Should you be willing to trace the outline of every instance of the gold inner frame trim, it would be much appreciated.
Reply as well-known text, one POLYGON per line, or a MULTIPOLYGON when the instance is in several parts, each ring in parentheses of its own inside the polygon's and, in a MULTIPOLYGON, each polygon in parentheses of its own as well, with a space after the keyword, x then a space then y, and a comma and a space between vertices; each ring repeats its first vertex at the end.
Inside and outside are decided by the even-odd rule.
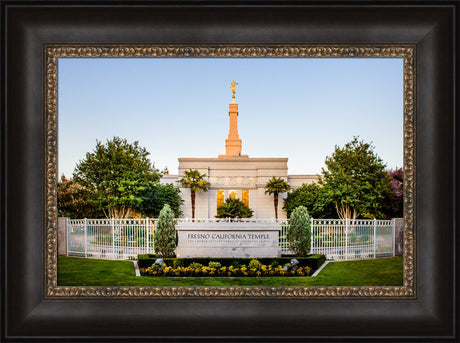
POLYGON ((305 299, 309 298, 326 299, 360 298, 405 299, 416 299, 416 265, 415 198, 416 114, 416 52, 415 45, 355 45, 351 46, 318 44, 312 45, 199 45, 195 46, 157 45, 54 45, 44 46, 45 74, 45 123, 46 127, 45 166, 45 194, 46 198, 45 229, 45 299, 70 298, 150 298, 173 299, 196 298, 236 298, 305 299), (277 287, 162 287, 145 286, 141 287, 129 286, 111 287, 89 286, 57 286, 57 279, 57 115, 57 73, 58 59, 68 57, 128 57, 132 58, 159 57, 263 57, 267 58, 276 57, 308 57, 322 58, 326 57, 359 58, 403 58, 404 62, 404 211, 404 267, 403 286, 379 286, 277 287))

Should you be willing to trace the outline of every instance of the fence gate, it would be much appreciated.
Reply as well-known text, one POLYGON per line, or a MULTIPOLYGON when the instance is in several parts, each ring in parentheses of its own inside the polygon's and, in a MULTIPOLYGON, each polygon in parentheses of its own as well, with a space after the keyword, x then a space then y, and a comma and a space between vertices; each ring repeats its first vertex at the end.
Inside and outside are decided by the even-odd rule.
POLYGON ((69 256, 79 256, 105 259, 124 260, 132 260, 136 259, 138 254, 153 253, 154 251, 153 233, 155 229, 155 220, 147 218, 145 219, 87 219, 67 220, 67 250, 69 256))

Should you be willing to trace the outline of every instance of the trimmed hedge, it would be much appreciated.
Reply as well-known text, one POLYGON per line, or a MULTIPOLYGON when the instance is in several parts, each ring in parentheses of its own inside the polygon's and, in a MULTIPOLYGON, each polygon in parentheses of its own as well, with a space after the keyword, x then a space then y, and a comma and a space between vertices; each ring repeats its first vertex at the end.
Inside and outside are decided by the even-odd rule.
MULTIPOLYGON (((206 257, 184 258, 163 258, 167 266, 176 268, 179 267, 187 267, 194 262, 202 264, 203 266, 207 266, 211 260, 213 262, 218 262, 223 266, 228 267, 235 263, 248 266, 251 260, 256 259, 264 265, 271 265, 275 260, 282 266, 290 262, 293 257, 299 261, 299 266, 303 267, 307 266, 311 268, 314 273, 326 260, 326 255, 315 254, 305 257, 297 257, 293 256, 289 257, 269 258, 228 258, 206 257)), ((139 268, 147 268, 152 266, 157 258, 160 258, 152 254, 143 254, 138 256, 138 264, 139 268)))

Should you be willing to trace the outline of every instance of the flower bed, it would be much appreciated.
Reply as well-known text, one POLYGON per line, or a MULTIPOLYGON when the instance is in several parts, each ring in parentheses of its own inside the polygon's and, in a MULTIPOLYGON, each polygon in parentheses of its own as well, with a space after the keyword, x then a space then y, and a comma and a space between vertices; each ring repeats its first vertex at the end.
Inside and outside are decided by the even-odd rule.
MULTIPOLYGON (((207 266, 210 261, 219 262, 222 266, 226 266, 228 267, 232 265, 236 267, 244 265, 248 266, 252 258, 218 258, 214 257, 190 258, 166 258, 150 254, 140 254, 137 259, 139 268, 142 268, 146 269, 154 264, 157 258, 162 258, 167 265, 175 268, 182 267, 187 267, 194 262, 207 266)), ((271 265, 276 261, 278 265, 284 265, 290 262, 293 257, 299 261, 299 266, 303 267, 308 266, 314 272, 326 261, 326 255, 314 254, 307 257, 290 256, 274 258, 257 258, 260 263, 267 266, 271 265)))
POLYGON ((215 268, 207 266, 195 267, 191 266, 174 268, 168 266, 161 268, 150 267, 146 268, 140 268, 141 275, 146 276, 182 277, 252 277, 275 276, 309 276, 311 273, 311 268, 307 266, 303 267, 293 268, 289 270, 282 266, 273 267, 271 266, 261 265, 260 268, 250 268, 243 265, 239 267, 227 266, 215 268))

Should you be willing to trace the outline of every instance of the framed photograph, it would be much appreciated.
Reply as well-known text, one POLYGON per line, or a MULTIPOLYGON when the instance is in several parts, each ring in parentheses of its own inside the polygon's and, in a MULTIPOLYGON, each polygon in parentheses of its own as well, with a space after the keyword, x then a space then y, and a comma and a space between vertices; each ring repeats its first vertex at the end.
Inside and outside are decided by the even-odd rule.
MULTIPOLYGON (((175 340, 297 341, 354 339, 365 340, 456 339, 455 306, 455 208, 455 139, 454 44, 456 39, 455 4, 437 4, 427 7, 410 4, 399 6, 381 3, 371 6, 298 3, 288 5, 272 2, 257 4, 207 2, 185 4, 149 2, 138 5, 103 4, 19 5, 14 2, 2 2, 4 24, 2 146, 3 239, 4 285, 2 295, 4 306, 3 339, 32 339, 175 340), (401 112, 400 153, 404 170, 403 276, 401 285, 331 285, 323 286, 295 285, 272 286, 267 284, 246 286, 224 285, 99 285, 58 284, 58 182, 67 162, 58 153, 62 147, 84 145, 84 138, 95 137, 107 126, 114 128, 116 117, 123 127, 138 118, 125 110, 140 108, 128 93, 142 92, 142 88, 124 86, 117 100, 101 101, 104 93, 97 89, 100 81, 110 91, 108 79, 130 73, 133 63, 161 87, 169 81, 171 101, 161 109, 160 99, 168 97, 168 92, 150 96, 159 111, 167 111, 178 97, 186 99, 186 90, 180 93, 180 76, 194 88, 211 79, 212 71, 230 69, 233 62, 252 61, 244 68, 232 67, 244 80, 259 79, 258 88, 272 81, 273 98, 289 85, 276 85, 276 62, 293 61, 283 70, 306 75, 300 63, 307 61, 329 61, 331 70, 338 61, 395 61, 400 72, 400 83, 389 87, 389 71, 367 78, 381 92, 399 89, 401 112), (113 114, 113 118, 97 116, 96 108, 113 114), (73 137, 73 144, 61 144, 64 135, 73 137), (78 109, 79 113, 62 115, 66 108, 78 109), (103 75, 104 66, 119 62, 103 75), (147 64, 153 61, 159 63, 154 69, 147 64), (126 98, 130 105, 122 104, 121 96, 126 98)), ((232 191, 250 205, 258 186, 232 184, 223 175, 213 174, 203 163, 218 163, 228 158, 250 160, 237 137, 238 107, 232 123, 232 107, 238 106, 240 80, 229 80, 223 85, 228 93, 230 125, 225 154, 211 159, 179 157, 179 175, 193 164, 207 171, 211 185, 207 210, 198 207, 198 212, 214 216, 220 192, 231 198, 232 191)), ((115 260, 115 248, 133 242, 116 243, 114 224, 109 222, 112 250, 106 249, 105 238, 95 237, 90 252, 85 221, 84 239, 86 243, 80 252, 66 240, 73 253, 110 255, 115 260)), ((318 78, 325 88, 324 103, 338 103, 338 97, 355 83, 362 83, 358 70, 343 84, 318 78)), ((190 88, 190 100, 179 111, 203 111, 208 99, 190 88)), ((370 99, 370 92, 362 95, 377 114, 370 124, 383 126, 381 118, 386 105, 370 99)), ((174 116, 160 115, 155 119, 164 132, 168 126, 192 124, 174 123, 174 116)), ((284 100, 291 111, 300 96, 292 91, 292 101, 284 100)), ((254 208, 259 218, 263 217, 264 205, 254 208)), ((299 136, 297 142, 304 144, 295 128, 285 130, 299 136)), ((181 248, 181 254, 193 254, 193 249, 181 248)), ((148 251, 148 220, 144 218, 148 251)), ((288 120, 302 122, 303 118, 295 115, 288 120)), ((365 251, 361 248, 351 253, 361 256, 365 251)), ((365 253, 376 255, 374 232, 374 248, 365 253)), ((213 138, 218 129, 209 126, 213 138)), ((181 145, 193 146, 190 138, 181 145)))

